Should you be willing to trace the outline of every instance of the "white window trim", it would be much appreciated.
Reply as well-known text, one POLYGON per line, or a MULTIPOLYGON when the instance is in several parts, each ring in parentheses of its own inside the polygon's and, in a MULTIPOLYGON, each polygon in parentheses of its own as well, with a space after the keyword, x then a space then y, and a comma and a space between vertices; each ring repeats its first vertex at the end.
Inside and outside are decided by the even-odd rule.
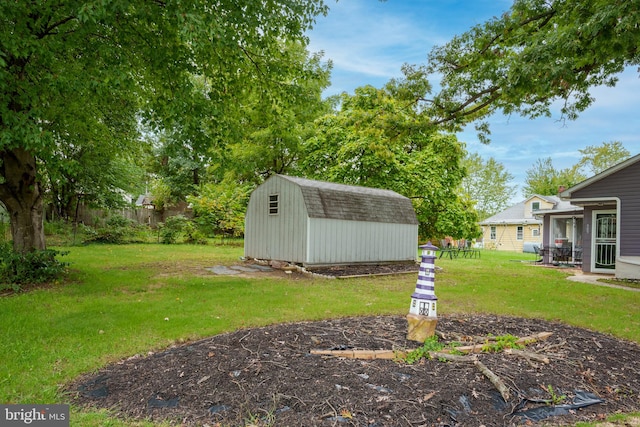
POLYGON ((268 197, 268 213, 270 216, 274 216, 279 214, 279 203, 280 199, 279 197, 279 193, 275 193, 273 194, 269 194, 268 197))

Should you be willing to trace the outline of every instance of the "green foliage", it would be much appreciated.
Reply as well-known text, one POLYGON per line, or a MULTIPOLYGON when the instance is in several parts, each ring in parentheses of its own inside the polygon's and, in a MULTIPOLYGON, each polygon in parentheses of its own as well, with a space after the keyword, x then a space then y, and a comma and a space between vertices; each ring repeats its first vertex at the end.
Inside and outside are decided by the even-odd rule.
POLYGON ((185 243, 196 244, 207 244, 207 237, 205 233, 200 229, 195 221, 188 221, 183 225, 182 231, 184 235, 184 239, 185 243))
POLYGON ((151 184, 150 192, 153 198, 154 209, 161 211, 167 207, 173 204, 179 200, 173 192, 171 186, 165 180, 159 179, 154 179, 151 184))
POLYGON ((543 388, 543 389, 549 393, 550 397, 550 404, 554 405, 558 405, 564 403, 565 399, 566 401, 567 396, 562 394, 558 394, 551 385, 547 385, 547 386, 543 388))
POLYGON ((110 215, 103 223, 92 230, 86 227, 83 229, 86 234, 85 241, 87 243, 105 243, 120 244, 127 243, 135 233, 135 222, 120 215, 110 215))
POLYGON ((444 344, 438 342, 438 337, 434 335, 426 339, 422 346, 411 351, 407 353, 404 359, 405 363, 409 364, 413 364, 419 361, 423 358, 431 359, 430 352, 439 351, 445 348, 444 344))
POLYGON ((242 183, 260 184, 264 178, 276 173, 295 173, 302 154, 303 143, 312 136, 315 131, 314 121, 330 110, 330 101, 322 101, 322 92, 329 84, 330 64, 322 64, 320 54, 310 55, 301 44, 284 43, 283 49, 287 50, 301 72, 289 76, 290 84, 284 85, 269 98, 265 98, 258 88, 247 86, 240 95, 243 99, 238 118, 242 121, 242 129, 237 139, 216 151, 217 158, 210 162, 216 165, 212 168, 218 182, 231 178, 242 183))
POLYGON ((188 197, 188 200, 192 207, 197 224, 204 230, 208 230, 212 233, 218 233, 229 234, 235 236, 241 236, 244 232, 244 219, 252 186, 250 185, 240 185, 230 182, 218 184, 208 184, 201 186, 200 195, 188 197))
POLYGON ((577 165, 581 168, 586 169, 588 173, 595 175, 607 169, 612 166, 625 160, 630 157, 631 153, 618 141, 611 142, 606 142, 599 146, 588 146, 584 149, 578 150, 582 156, 577 165))
POLYGON ((544 195, 557 195, 560 187, 568 188, 580 182, 586 178, 580 171, 578 165, 560 170, 554 168, 552 159, 550 157, 543 159, 538 159, 534 165, 526 171, 525 185, 523 188, 523 193, 526 198, 535 194, 544 195))
POLYGON ((436 132, 430 122, 421 115, 416 100, 423 98, 429 87, 422 70, 405 66, 403 79, 393 80, 382 89, 366 86, 357 88, 353 96, 343 93, 340 97, 340 110, 332 114, 327 114, 316 122, 316 134, 305 143, 304 156, 299 167, 303 175, 311 178, 342 183, 389 189, 412 199, 420 225, 420 235, 425 238, 452 236, 456 238, 471 238, 478 235, 477 216, 471 201, 459 196, 458 188, 464 176, 460 161, 464 155, 464 148, 454 135, 436 132))
POLYGON ((167 218, 164 223, 159 224, 159 230, 160 242, 166 244, 175 244, 178 240, 189 221, 190 220, 182 215, 176 215, 167 218))
POLYGON ((102 205, 113 202, 119 189, 136 185, 135 177, 139 175, 138 157, 146 144, 140 141, 139 126, 143 124, 147 133, 170 129, 176 133, 179 145, 191 149, 195 156, 205 156, 212 145, 222 146, 242 133, 244 112, 249 108, 241 95, 249 87, 267 105, 305 95, 305 87, 296 84, 307 71, 297 50, 283 48, 286 43, 306 49, 308 41, 305 33, 312 25, 316 16, 328 10, 323 0, 284 2, 244 1, 241 8, 233 1, 217 2, 213 8, 208 0, 182 2, 96 1, 71 0, 63 2, 0 2, 0 152, 3 162, 0 198, 12 213, 25 218, 22 236, 14 236, 14 245, 25 251, 44 246, 44 237, 39 229, 43 212, 42 195, 45 190, 59 198, 58 210, 63 217, 69 213, 75 196, 102 205), (26 176, 28 183, 20 194, 13 191, 26 176))
POLYGON ((509 183, 514 178, 512 174, 505 170, 504 165, 498 162, 492 157, 485 161, 478 153, 468 153, 463 160, 463 165, 466 171, 466 176, 462 179, 461 189, 463 193, 473 202, 478 213, 479 219, 483 220, 507 208, 512 197, 516 190, 516 186, 510 186, 509 183))
MULTIPOLYGON (((637 3, 633 1, 585 0, 570 2, 562 0, 515 0, 509 11, 455 37, 444 46, 434 48, 429 56, 429 72, 442 76, 442 90, 431 101, 425 112, 436 122, 446 123, 451 129, 458 129, 467 122, 484 119, 499 109, 505 114, 518 113, 528 117, 549 116, 555 100, 561 100, 561 111, 564 118, 573 119, 595 101, 589 90, 599 85, 614 85, 618 75, 627 66, 638 65, 637 47, 640 42, 640 27, 638 23, 637 3)), ((486 140, 489 132, 485 123, 480 123, 479 131, 486 140)))
POLYGON ((598 146, 588 146, 584 149, 579 151, 582 156, 576 164, 569 168, 559 170, 555 169, 551 158, 538 159, 534 165, 526 171, 525 186, 523 190, 524 197, 528 197, 534 194, 547 195, 556 195, 561 186, 567 188, 572 187, 588 177, 584 173, 596 174, 629 158, 630 154, 620 142, 606 142, 598 146))
POLYGON ((501 336, 497 336, 494 341, 488 341, 482 346, 482 350, 486 352, 500 352, 506 349, 521 349, 525 347, 517 343, 518 337, 508 334, 501 336))
POLYGON ((27 253, 19 253, 14 251, 10 243, 4 242, 0 244, 0 290, 5 289, 11 289, 15 291, 21 290, 24 286, 44 283, 56 280, 62 277, 66 270, 69 264, 58 261, 55 257, 67 255, 69 253, 53 250, 49 250, 35 251, 27 253))

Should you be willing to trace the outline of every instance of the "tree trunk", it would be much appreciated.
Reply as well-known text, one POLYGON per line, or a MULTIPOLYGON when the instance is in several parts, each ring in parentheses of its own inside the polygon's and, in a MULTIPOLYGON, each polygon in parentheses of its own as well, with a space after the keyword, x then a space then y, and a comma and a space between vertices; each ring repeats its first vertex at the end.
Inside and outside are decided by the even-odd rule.
POLYGON ((0 199, 9 213, 14 250, 21 253, 37 250, 42 250, 46 249, 43 222, 43 201, 40 186, 37 180, 36 169, 36 160, 33 154, 22 148, 7 149, 0 152, 0 171, 4 181, 0 186, 0 199))

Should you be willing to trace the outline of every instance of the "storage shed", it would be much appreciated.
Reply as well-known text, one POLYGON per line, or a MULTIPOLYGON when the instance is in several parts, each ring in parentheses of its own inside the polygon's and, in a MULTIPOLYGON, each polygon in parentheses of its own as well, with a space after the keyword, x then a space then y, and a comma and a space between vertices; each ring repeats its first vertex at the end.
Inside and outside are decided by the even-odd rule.
POLYGON ((411 200, 393 191, 318 181, 282 175, 273 175, 252 192, 248 206, 245 221, 245 237, 244 250, 246 258, 287 261, 308 266, 416 261, 417 256, 418 234, 418 223, 411 200))

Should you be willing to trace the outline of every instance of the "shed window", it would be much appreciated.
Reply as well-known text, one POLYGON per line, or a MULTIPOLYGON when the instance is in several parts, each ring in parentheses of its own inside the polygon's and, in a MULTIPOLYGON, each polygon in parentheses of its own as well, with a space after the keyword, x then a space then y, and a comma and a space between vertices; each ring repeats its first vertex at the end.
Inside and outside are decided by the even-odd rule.
POLYGON ((492 240, 496 240, 496 228, 495 226, 491 226, 490 229, 490 239, 492 240))
POLYGON ((269 195, 269 215, 277 215, 279 212, 279 195, 277 194, 272 194, 274 195, 269 195))
POLYGON ((524 236, 524 227, 522 226, 518 226, 516 232, 516 239, 519 240, 523 240, 524 236))

